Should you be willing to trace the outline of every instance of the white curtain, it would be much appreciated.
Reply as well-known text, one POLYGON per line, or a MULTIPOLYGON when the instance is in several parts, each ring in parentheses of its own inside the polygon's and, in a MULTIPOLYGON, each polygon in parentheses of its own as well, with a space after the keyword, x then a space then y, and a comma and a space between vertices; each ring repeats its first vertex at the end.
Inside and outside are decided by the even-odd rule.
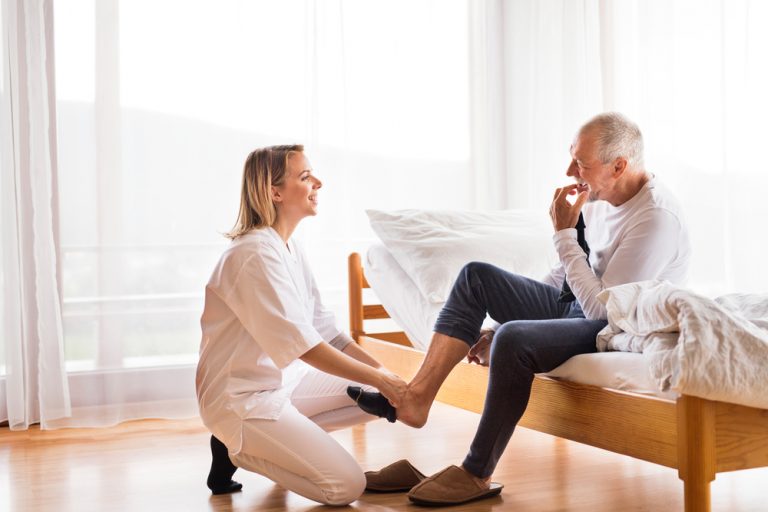
POLYGON ((600 52, 600 15, 597 1, 576 2, 565 0, 520 1, 479 0, 471 2, 470 20, 472 105, 472 162, 475 180, 480 184, 475 189, 476 207, 489 209, 510 208, 548 208, 554 188, 562 186, 571 137, 579 124, 603 109, 600 52))
POLYGON ((768 2, 746 0, 604 1, 537 0, 511 2, 496 0, 473 2, 471 30, 473 69, 472 103, 473 165, 486 185, 477 195, 480 204, 495 207, 547 208, 554 188, 570 181, 564 175, 569 159, 568 148, 579 125, 598 112, 617 109, 637 121, 645 135, 647 169, 669 185, 683 202, 695 250, 689 285, 710 296, 728 292, 766 292, 768 277, 760 258, 768 249, 768 239, 762 235, 762 219, 768 218, 768 203, 760 197, 768 182, 768 173, 762 151, 768 107, 768 35, 763 28, 768 21, 768 2))
POLYGON ((70 414, 69 392, 64 367, 58 261, 57 190, 57 172, 53 69, 52 4, 50 0, 5 0, 2 5, 2 70, 0 118, 0 203, 2 207, 2 249, 0 275, 2 294, 2 310, 0 318, 0 332, 5 374, 0 387, 0 421, 7 420, 12 429, 26 429, 31 423, 40 422, 43 427, 70 414))
MULTIPOLYGON (((267 144, 303 142, 318 175, 324 180, 320 215, 303 223, 297 234, 309 252, 324 298, 346 325, 346 254, 364 250, 373 239, 364 210, 368 208, 548 208, 553 188, 567 182, 568 147, 578 125, 599 111, 619 109, 637 121, 645 133, 647 167, 676 190, 688 214, 696 255, 691 284, 704 292, 766 290, 768 279, 759 259, 768 249, 760 222, 768 216, 768 203, 759 197, 768 180, 760 149, 768 116, 768 37, 761 29, 768 20, 767 3, 752 1, 449 0, 444 1, 302 0, 274 1, 100 0, 3 1, 2 148, 2 353, 0 361, 0 404, 24 403, 21 426, 36 420, 34 400, 51 406, 44 426, 101 425, 148 416, 177 417, 195 414, 194 377, 204 282, 227 241, 221 235, 235 222, 242 162, 250 150, 267 144), (58 384, 45 401, 40 379, 58 384), (23 368, 28 391, 10 377, 23 368), (19 351, 17 340, 42 348, 19 351), (67 383, 72 413, 67 417, 67 383), (13 83, 21 94, 9 95, 13 83)), ((0 421, 13 415, 0 409, 0 421)))
POLYGON ((471 208, 468 126, 467 9, 465 0, 439 2, 247 1, 55 0, 56 94, 60 206, 59 211, 64 348, 73 415, 47 427, 107 425, 139 417, 176 417, 195 414, 194 379, 204 284, 227 242, 222 235, 236 220, 242 162, 254 147, 279 143, 303 142, 318 175, 324 180, 319 217, 308 220, 297 233, 312 258, 325 301, 339 313, 339 324, 346 325, 346 255, 353 250, 364 251, 373 237, 366 220, 364 208, 471 208))

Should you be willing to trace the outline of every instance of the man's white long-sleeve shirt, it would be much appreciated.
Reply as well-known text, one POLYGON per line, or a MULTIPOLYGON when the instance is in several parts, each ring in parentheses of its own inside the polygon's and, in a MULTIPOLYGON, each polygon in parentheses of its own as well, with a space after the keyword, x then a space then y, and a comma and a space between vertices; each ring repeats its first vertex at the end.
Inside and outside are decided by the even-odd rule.
POLYGON ((606 319, 605 306, 597 300, 597 295, 604 289, 622 284, 652 279, 666 280, 679 285, 685 284, 691 255, 689 237, 678 201, 671 192, 653 177, 641 189, 636 195, 622 205, 614 206, 604 200, 587 203, 582 209, 586 225, 585 236, 590 249, 589 266, 584 252, 578 244, 575 228, 560 230, 554 234, 553 239, 560 262, 543 281, 552 286, 561 287, 565 276, 587 319, 606 319))

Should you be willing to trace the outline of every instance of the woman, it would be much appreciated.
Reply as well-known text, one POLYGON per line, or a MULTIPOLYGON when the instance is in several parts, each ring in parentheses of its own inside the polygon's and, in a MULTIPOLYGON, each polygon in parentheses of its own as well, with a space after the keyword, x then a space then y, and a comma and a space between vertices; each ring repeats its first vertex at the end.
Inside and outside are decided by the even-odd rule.
POLYGON ((332 313, 324 308, 306 258, 291 236, 301 219, 317 214, 317 194, 323 183, 314 175, 301 145, 260 148, 249 155, 244 167, 240 208, 237 223, 228 236, 233 241, 220 259, 206 288, 205 307, 201 320, 202 338, 196 383, 201 416, 211 434, 212 465, 207 484, 214 494, 238 491, 242 486, 231 478, 237 466, 264 475, 285 488, 323 504, 344 505, 356 500, 365 488, 365 476, 355 461, 327 432, 376 418, 361 411, 346 394, 347 385, 354 382, 378 388, 396 406, 405 390, 405 383, 380 365, 337 328, 332 313))

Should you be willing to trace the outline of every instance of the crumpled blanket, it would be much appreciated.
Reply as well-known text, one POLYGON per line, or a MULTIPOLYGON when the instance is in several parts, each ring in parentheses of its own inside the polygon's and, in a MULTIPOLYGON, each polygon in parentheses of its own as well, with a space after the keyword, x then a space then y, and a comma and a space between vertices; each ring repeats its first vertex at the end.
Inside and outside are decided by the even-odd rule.
POLYGON ((606 305, 609 324, 597 335, 597 346, 600 351, 613 350, 643 353, 650 363, 651 375, 661 391, 672 390, 683 394, 759 408, 768 409, 768 294, 733 294, 711 299, 673 285, 665 281, 644 281, 606 289, 597 296, 606 305))

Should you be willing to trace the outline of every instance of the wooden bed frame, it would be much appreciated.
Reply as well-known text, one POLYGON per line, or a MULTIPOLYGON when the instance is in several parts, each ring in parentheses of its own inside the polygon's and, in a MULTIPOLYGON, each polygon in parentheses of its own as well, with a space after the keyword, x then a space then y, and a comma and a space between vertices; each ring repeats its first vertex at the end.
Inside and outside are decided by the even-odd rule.
MULTIPOLYGON (((716 473, 768 466, 768 410, 759 409, 683 395, 674 401, 553 379, 537 375, 534 381, 530 403, 519 425, 531 429, 677 469, 684 484, 685 512, 707 512, 711 511, 710 482, 715 479, 716 473)), ((370 288, 363 274, 359 253, 349 255, 349 288, 350 334, 357 342, 389 369, 409 381, 420 366, 424 353, 413 348, 403 332, 368 333, 364 329, 364 320, 390 318, 383 305, 363 305, 363 288, 370 288)), ((487 368, 460 362, 454 369, 441 387, 436 400, 475 412, 481 413, 487 386, 487 368)))

